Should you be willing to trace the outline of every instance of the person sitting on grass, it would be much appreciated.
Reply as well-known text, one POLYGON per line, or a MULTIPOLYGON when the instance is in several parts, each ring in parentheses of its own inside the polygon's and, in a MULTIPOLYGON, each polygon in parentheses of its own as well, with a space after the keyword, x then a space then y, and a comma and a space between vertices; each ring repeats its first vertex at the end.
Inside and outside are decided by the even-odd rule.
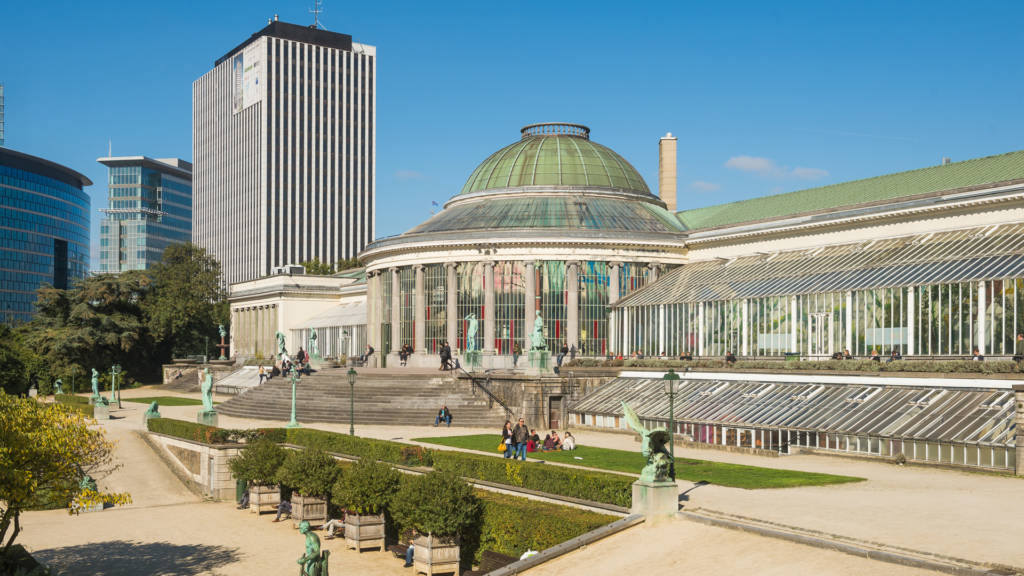
POLYGON ((554 442, 550 434, 546 434, 542 446, 542 451, 549 451, 554 449, 554 442))
POLYGON ((324 540, 330 540, 335 538, 337 533, 339 537, 344 535, 344 513, 342 513, 342 517, 340 519, 332 518, 322 525, 321 529, 327 532, 324 540))
POLYGON ((537 434, 535 429, 533 429, 529 437, 527 447, 527 452, 536 452, 540 443, 540 438, 537 434))
POLYGON ((552 443, 552 450, 561 450, 562 445, 562 441, 557 432, 554 429, 551 433, 552 443))
POLYGON ((576 442, 574 437, 570 431, 565 431, 564 438, 562 442, 562 450, 574 450, 576 446, 575 443, 576 442))
POLYGON ((277 514, 273 522, 279 522, 282 515, 287 515, 288 518, 291 518, 292 512, 292 508, 291 504, 289 500, 281 500, 278 506, 277 514))

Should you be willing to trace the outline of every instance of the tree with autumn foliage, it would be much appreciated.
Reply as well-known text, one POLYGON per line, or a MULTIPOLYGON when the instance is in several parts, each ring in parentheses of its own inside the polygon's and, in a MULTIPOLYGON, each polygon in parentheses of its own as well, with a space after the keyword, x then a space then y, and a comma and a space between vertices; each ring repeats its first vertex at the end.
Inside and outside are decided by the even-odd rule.
POLYGON ((79 483, 85 475, 99 479, 116 469, 112 456, 114 443, 106 439, 104 431, 94 420, 62 404, 44 404, 32 399, 8 395, 0 390, 0 567, 21 530, 20 517, 24 510, 48 502, 66 503, 70 513, 94 504, 126 504, 130 502, 130 495, 105 493, 89 488, 81 488, 79 483))

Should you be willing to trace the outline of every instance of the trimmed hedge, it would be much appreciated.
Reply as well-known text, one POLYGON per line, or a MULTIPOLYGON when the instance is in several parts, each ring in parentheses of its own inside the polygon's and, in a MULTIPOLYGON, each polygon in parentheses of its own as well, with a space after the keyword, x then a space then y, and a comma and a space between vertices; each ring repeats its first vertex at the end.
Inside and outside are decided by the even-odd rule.
POLYGON ((302 428, 287 429, 286 441, 292 444, 308 447, 319 448, 328 452, 334 452, 362 458, 366 457, 391 463, 412 466, 431 466, 433 452, 416 446, 383 440, 372 439, 319 430, 302 428))
POLYGON ((567 363, 565 367, 588 367, 625 368, 636 367, 684 369, 682 368, 767 370, 778 371, 797 371, 806 370, 864 372, 870 373, 885 372, 998 374, 1019 373, 1024 371, 1022 364, 1007 360, 977 362, 969 360, 902 360, 891 362, 877 362, 865 359, 857 360, 786 361, 778 360, 741 360, 729 365, 722 359, 699 359, 691 361, 684 361, 676 359, 645 358, 620 360, 578 359, 567 363))
POLYGON ((74 404, 83 405, 89 405, 89 397, 69 394, 55 394, 54 398, 56 402, 70 405, 74 404))
POLYGON ((275 428, 240 430, 220 428, 187 421, 165 418, 150 418, 147 422, 147 427, 149 431, 163 434, 174 437, 211 444, 250 442, 260 438, 266 438, 278 443, 285 441, 285 429, 275 428))
POLYGON ((489 550, 518 558, 521 554, 530 549, 539 551, 552 547, 617 520, 617 517, 555 504, 481 490, 477 490, 476 495, 483 506, 481 527, 478 540, 464 543, 473 554, 475 561, 479 561, 482 551, 489 550))
POLYGON ((623 475, 535 463, 530 463, 484 455, 452 451, 433 451, 434 469, 448 471, 460 476, 519 487, 542 492, 625 507, 631 507, 631 486, 635 478, 623 475))

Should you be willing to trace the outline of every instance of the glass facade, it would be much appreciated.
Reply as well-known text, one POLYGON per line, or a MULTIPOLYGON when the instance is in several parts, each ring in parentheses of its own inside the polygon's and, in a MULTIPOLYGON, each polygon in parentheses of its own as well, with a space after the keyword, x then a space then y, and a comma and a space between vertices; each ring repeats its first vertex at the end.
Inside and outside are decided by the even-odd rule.
POLYGON ((177 161, 181 168, 156 160, 140 157, 104 159, 100 161, 109 166, 108 187, 108 207, 102 211, 107 215, 101 223, 100 246, 100 271, 108 273, 146 269, 161 260, 164 249, 171 244, 191 242, 192 200, 191 167, 187 162, 177 161))
POLYGON ((0 150, 0 260, 0 312, 5 322, 21 322, 30 320, 33 315, 37 289, 46 284, 59 288, 67 288, 86 275, 89 265, 89 198, 82 188, 82 184, 91 184, 87 179, 43 160, 11 151, 0 150))

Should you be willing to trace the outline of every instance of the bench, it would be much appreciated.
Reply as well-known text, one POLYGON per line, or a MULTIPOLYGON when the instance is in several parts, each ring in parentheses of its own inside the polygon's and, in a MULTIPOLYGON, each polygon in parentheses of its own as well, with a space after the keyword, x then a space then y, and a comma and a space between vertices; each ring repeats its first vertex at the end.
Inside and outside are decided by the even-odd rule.
POLYGON ((469 570, 462 573, 462 576, 482 576, 519 560, 517 558, 488 550, 484 550, 481 556, 481 560, 478 566, 475 570, 469 570))
MULTIPOLYGON (((406 555, 409 546, 407 545, 396 544, 387 547, 387 550, 393 553, 396 558, 400 558, 404 563, 406 555)), ((405 531, 400 536, 400 542, 410 542, 413 537, 411 531, 405 531)))

